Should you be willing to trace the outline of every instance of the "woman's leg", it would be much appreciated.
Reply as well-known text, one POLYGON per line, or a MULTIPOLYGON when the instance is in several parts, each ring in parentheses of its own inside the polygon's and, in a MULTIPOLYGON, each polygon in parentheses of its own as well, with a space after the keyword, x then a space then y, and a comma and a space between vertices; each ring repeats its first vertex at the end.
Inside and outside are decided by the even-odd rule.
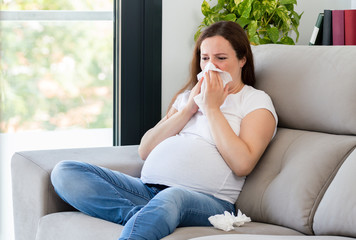
POLYGON ((121 235, 120 239, 133 239, 137 240, 146 239, 152 240, 156 239, 160 239, 168 235, 174 231, 177 226, 212 226, 208 220, 209 217, 216 214, 222 214, 224 211, 235 212, 235 208, 233 204, 227 202, 208 195, 184 189, 183 188, 171 187, 160 192, 145 206, 130 219, 125 226, 121 235))
POLYGON ((145 205, 149 202, 156 192, 144 185, 139 178, 135 178, 115 171, 81 162, 73 161, 63 161, 56 165, 51 174, 51 181, 58 195, 65 201, 80 211, 89 215, 124 225, 129 219, 145 205))

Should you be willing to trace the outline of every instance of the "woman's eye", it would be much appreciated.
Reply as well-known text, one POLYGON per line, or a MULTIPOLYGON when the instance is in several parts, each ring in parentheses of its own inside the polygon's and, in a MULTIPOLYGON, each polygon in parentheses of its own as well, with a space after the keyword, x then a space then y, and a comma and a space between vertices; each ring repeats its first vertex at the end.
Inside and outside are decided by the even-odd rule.
POLYGON ((207 61, 208 59, 208 57, 203 57, 201 58, 203 61, 207 61))
POLYGON ((228 59, 225 57, 220 57, 217 59, 222 60, 228 59))

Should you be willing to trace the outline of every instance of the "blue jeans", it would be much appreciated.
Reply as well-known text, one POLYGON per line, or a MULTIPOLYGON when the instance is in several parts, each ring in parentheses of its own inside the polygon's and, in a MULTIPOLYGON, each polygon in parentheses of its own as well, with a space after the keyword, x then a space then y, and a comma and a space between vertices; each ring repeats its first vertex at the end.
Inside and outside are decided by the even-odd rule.
POLYGON ((119 239, 160 239, 170 234, 179 226, 211 226, 208 217, 217 214, 222 214, 224 211, 235 212, 234 204, 216 198, 212 196, 178 187, 171 187, 161 190, 155 187, 150 187, 143 183, 140 179, 129 176, 119 172, 81 162, 71 161, 63 161, 56 165, 51 174, 51 180, 57 194, 65 201, 80 211, 91 216, 124 225, 124 228, 119 239))

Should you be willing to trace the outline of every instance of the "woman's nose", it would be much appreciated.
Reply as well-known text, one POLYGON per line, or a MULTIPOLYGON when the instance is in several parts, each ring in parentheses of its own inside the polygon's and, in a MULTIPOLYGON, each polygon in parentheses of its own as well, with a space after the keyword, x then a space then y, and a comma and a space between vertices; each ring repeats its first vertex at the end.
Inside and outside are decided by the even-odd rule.
POLYGON ((218 63, 215 61, 214 60, 210 60, 210 63, 214 65, 216 68, 220 69, 218 63))

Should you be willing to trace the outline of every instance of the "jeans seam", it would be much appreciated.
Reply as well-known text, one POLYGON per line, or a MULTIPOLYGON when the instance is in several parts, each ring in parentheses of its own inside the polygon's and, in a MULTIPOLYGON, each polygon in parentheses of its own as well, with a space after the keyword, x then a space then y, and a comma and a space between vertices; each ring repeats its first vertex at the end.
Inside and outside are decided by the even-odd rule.
MULTIPOLYGON (((79 167, 83 169, 92 173, 101 178, 110 184, 115 191, 117 195, 118 194, 121 193, 114 187, 120 188, 120 189, 125 191, 136 196, 144 199, 148 201, 151 199, 149 198, 148 198, 143 195, 126 188, 123 187, 109 180, 103 176, 99 173, 98 173, 97 169, 89 164, 88 165, 82 166, 80 165, 79 167)), ((126 200, 130 201, 133 206, 136 204, 132 203, 129 199, 126 200)), ((96 167, 100 168, 99 166, 96 167)), ((110 171, 112 171, 111 169, 110 171)))
POLYGON ((133 233, 134 232, 137 219, 139 216, 139 212, 140 214, 141 210, 135 214, 137 214, 137 215, 134 219, 134 221, 130 232, 128 238, 128 240, 132 237, 131 236, 133 233))

